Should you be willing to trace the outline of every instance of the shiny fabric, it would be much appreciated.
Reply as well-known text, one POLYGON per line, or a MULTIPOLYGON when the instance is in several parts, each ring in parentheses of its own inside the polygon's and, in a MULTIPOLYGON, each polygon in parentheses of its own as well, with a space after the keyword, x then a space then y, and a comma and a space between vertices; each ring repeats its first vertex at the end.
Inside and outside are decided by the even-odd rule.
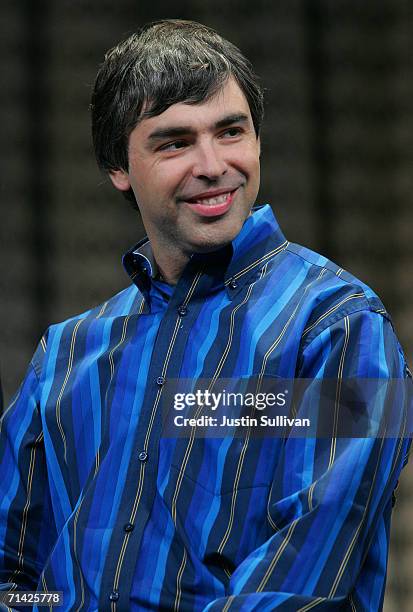
POLYGON ((138 245, 123 258, 133 284, 101 305, 48 329, 37 348, 24 382, 0 424, 0 583, 15 583, 20 588, 64 592, 63 610, 116 611, 137 610, 260 610, 380 610, 383 602, 393 491, 408 453, 408 425, 403 417, 396 437, 342 438, 232 438, 168 438, 162 434, 162 400, 170 379, 232 379, 255 376, 316 379, 379 378, 410 380, 405 360, 384 306, 370 288, 319 254, 285 240, 269 206, 263 206, 250 217, 233 243, 210 255, 193 255, 174 289, 156 279, 147 244, 138 245))

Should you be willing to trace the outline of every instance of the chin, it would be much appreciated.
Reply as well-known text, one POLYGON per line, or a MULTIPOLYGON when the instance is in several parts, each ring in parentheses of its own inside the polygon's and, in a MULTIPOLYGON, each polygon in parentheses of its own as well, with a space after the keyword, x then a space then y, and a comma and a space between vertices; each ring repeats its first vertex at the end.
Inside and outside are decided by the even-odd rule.
POLYGON ((205 239, 201 241, 194 243, 191 247, 191 253, 206 253, 218 250, 223 247, 231 243, 239 232, 235 233, 230 235, 213 238, 205 239))
POLYGON ((216 223, 216 225, 210 224, 209 226, 205 226, 204 231, 199 232, 199 235, 196 240, 199 246, 204 245, 206 249, 210 247, 216 249, 233 241, 241 230, 248 215, 247 215, 241 219, 239 216, 232 218, 228 216, 226 219, 222 219, 223 223, 216 223))

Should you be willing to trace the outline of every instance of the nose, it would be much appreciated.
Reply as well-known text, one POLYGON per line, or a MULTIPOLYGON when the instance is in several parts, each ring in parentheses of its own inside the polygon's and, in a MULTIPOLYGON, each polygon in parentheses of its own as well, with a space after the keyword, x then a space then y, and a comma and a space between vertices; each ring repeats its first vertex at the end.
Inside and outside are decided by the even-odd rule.
POLYGON ((194 161, 192 171, 193 177, 210 180, 216 180, 227 172, 227 163, 224 158, 224 152, 220 150, 219 144, 209 141, 205 141, 198 144, 194 153, 194 161))

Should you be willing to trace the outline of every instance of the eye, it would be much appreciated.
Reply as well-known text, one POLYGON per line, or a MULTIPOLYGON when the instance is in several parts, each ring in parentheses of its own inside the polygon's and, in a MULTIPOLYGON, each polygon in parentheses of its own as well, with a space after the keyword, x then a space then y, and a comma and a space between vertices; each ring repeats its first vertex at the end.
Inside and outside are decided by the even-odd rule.
POLYGON ((159 149, 161 151, 176 151, 186 147, 187 145, 186 141, 181 140, 177 140, 166 144, 161 146, 159 149))
POLYGON ((227 129, 222 133, 223 138, 224 137, 234 138, 238 136, 243 132, 241 131, 243 131, 241 127, 231 127, 227 129))

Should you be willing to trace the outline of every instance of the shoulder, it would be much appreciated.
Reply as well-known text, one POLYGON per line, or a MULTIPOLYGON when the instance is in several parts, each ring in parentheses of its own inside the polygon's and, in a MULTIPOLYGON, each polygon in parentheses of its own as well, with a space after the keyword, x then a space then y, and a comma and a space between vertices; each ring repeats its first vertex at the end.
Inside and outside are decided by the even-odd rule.
POLYGON ((50 325, 41 339, 31 362, 35 372, 39 377, 47 354, 59 352, 70 354, 72 345, 75 339, 81 337, 86 341, 94 335, 106 333, 114 324, 121 322, 126 318, 138 313, 142 302, 142 296, 135 285, 130 285, 102 303, 63 321, 50 325))
POLYGON ((319 359, 319 354, 330 355, 336 351, 339 359, 345 349, 353 364, 362 360, 366 371, 370 372, 372 363, 393 363, 397 365, 393 370, 407 369, 404 353, 396 335, 392 319, 382 301, 373 289, 363 281, 325 257, 305 247, 295 244, 289 244, 285 251, 286 268, 295 270, 294 274, 302 279, 297 300, 298 308, 305 314, 301 317, 300 336, 300 350, 301 358, 319 359))
POLYGON ((392 324, 391 318, 380 298, 370 286, 327 258, 301 245, 289 243, 284 253, 288 268, 294 269, 293 274, 301 279, 299 292, 300 308, 305 311, 305 323, 302 331, 303 339, 307 344, 325 329, 345 317, 357 313, 374 313, 386 319, 392 324))

